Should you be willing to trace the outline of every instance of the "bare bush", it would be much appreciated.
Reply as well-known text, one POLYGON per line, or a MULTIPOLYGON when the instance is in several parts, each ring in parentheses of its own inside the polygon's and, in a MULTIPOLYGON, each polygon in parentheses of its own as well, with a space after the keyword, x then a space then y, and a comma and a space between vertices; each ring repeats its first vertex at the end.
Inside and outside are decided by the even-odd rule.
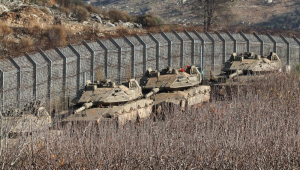
POLYGON ((87 12, 99 14, 100 12, 98 9, 91 5, 86 5, 85 8, 89 11, 87 12))
POLYGON ((76 7, 72 8, 72 10, 75 14, 77 17, 79 22, 82 22, 86 20, 88 16, 89 13, 85 7, 81 6, 74 6, 76 7))
POLYGON ((52 25, 54 26, 50 26, 47 30, 46 33, 48 38, 50 42, 50 43, 58 45, 64 45, 66 42, 67 35, 67 31, 65 27, 61 25, 52 25))
POLYGON ((127 12, 121 11, 117 9, 113 9, 109 11, 108 14, 112 23, 116 22, 120 20, 124 22, 129 22, 131 19, 131 17, 127 12))
MULTIPOLYGON (((92 123, 70 124, 63 126, 59 124, 55 128, 64 132, 60 134, 54 134, 49 131, 38 133, 28 137, 24 136, 12 143, 13 148, 8 145, 2 145, 2 151, 0 155, 0 162, 6 170, 10 168, 17 169, 84 169, 141 169, 299 169, 300 156, 299 133, 300 105, 298 101, 300 94, 299 88, 300 82, 299 77, 295 75, 272 75, 263 77, 261 82, 255 82, 251 85, 241 87, 236 86, 232 89, 240 91, 229 100, 225 101, 217 101, 213 100, 199 108, 189 108, 183 112, 175 106, 165 107, 162 115, 155 115, 163 117, 164 121, 148 119, 135 124, 129 123, 123 126, 119 126, 114 122, 108 122, 97 125, 92 123)), ((2 141, 9 140, 2 137, 2 141)))
POLYGON ((29 50, 31 47, 32 49, 32 47, 34 43, 32 39, 33 38, 27 37, 23 37, 22 39, 21 37, 18 47, 25 50, 29 50))
POLYGON ((4 23, 5 22, 0 21, 0 36, 4 37, 5 36, 9 35, 9 34, 13 33, 13 30, 4 23))

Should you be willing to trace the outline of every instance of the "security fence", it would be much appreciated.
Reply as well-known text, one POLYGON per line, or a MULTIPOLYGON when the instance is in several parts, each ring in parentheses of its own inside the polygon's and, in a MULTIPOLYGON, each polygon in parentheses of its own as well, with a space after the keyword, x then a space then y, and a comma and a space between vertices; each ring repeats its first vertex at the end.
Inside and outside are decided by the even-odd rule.
POLYGON ((216 74, 220 73, 221 68, 224 63, 233 52, 239 53, 249 51, 264 55, 268 55, 271 51, 276 52, 282 61, 282 65, 292 65, 300 61, 299 50, 300 42, 296 37, 288 38, 283 36, 259 35, 255 33, 251 34, 237 33, 231 34, 230 32, 222 33, 216 32, 212 33, 206 32, 200 33, 196 31, 191 31, 177 32, 173 31, 165 33, 164 32, 139 36, 140 35, 106 39, 89 42, 84 41, 80 44, 72 45, 65 47, 30 53, 26 53, 22 56, 5 58, 0 63, 0 106, 2 111, 14 108, 20 108, 31 101, 35 100, 39 100, 45 103, 49 110, 58 109, 59 105, 66 106, 70 102, 77 97, 79 90, 83 88, 87 79, 92 81, 107 78, 114 80, 112 81, 122 82, 133 78, 140 79, 148 68, 160 70, 168 66, 178 68, 193 64, 202 69, 205 77, 209 77, 209 71, 213 70, 216 74))

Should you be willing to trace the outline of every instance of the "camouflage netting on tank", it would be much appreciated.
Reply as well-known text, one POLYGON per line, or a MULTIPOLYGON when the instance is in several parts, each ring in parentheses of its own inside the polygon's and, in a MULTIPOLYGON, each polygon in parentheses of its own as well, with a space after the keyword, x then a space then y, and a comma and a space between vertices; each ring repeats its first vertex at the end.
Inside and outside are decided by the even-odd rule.
POLYGON ((246 52, 248 47, 247 40, 249 40, 249 51, 257 54, 261 54, 261 39, 263 42, 263 54, 268 55, 276 49, 278 56, 280 57, 283 66, 289 62, 292 66, 297 64, 300 60, 299 45, 294 38, 278 36, 260 35, 249 34, 235 33, 220 33, 219 37, 217 33, 199 33, 195 31, 183 32, 154 33, 140 36, 127 36, 128 41, 123 37, 111 39, 96 40, 91 42, 75 44, 57 49, 35 52, 25 55, 13 57, 13 61, 9 59, 3 59, 0 63, 0 73, 3 72, 0 80, 1 84, 0 106, 2 111, 14 108, 21 107, 25 104, 36 99, 41 101, 49 106, 59 109, 57 106, 67 99, 71 102, 77 95, 78 90, 83 88, 86 80, 92 79, 94 73, 94 80, 109 78, 114 81, 118 81, 120 76, 121 81, 125 81, 133 77, 139 80, 143 75, 146 68, 161 69, 165 68, 171 64, 174 68, 185 67, 194 63, 199 69, 203 69, 204 77, 208 78, 212 68, 216 74, 220 72, 223 64, 230 56, 234 52, 240 53, 246 52), (34 62, 37 66, 36 71, 36 76, 34 76, 34 62), (118 62, 121 47, 121 63, 118 62), (94 54, 93 69, 92 66, 92 54, 94 54), (66 70, 66 77, 64 77, 64 70, 66 70), (276 43, 276 48, 274 46, 274 40, 276 43), (160 46, 157 48, 157 41, 160 46), (66 58, 66 64, 63 63, 66 58), (146 46, 144 50, 144 42, 146 46))

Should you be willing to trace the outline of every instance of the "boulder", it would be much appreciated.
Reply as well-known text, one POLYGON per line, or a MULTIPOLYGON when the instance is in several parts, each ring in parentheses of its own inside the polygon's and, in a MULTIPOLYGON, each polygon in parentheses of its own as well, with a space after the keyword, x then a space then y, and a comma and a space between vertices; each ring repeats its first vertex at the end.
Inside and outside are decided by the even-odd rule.
POLYGON ((0 14, 2 14, 4 12, 8 12, 9 10, 7 7, 1 4, 0 5, 0 14))

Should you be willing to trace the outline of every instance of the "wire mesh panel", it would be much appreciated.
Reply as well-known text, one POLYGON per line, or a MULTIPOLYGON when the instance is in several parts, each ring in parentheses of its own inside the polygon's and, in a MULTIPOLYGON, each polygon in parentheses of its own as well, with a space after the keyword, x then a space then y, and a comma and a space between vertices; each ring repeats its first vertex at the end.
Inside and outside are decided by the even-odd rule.
POLYGON ((237 43, 237 52, 238 54, 241 53, 247 52, 247 42, 240 34, 236 33, 232 34, 232 36, 236 39, 237 43))
POLYGON ((300 58, 299 54, 300 56, 299 49, 300 51, 299 46, 296 41, 292 38, 286 38, 287 40, 290 44, 290 60, 291 66, 295 66, 296 64, 300 62, 300 58))
POLYGON ((159 58, 160 60, 160 69, 164 69, 164 68, 168 67, 168 44, 167 40, 163 38, 161 34, 153 34, 153 35, 160 43, 160 48, 159 46, 160 54, 159 58))
POLYGON ((105 75, 105 52, 103 48, 98 44, 100 43, 94 42, 90 42, 88 43, 87 43, 91 48, 94 52, 94 58, 95 56, 94 63, 95 79, 96 80, 102 80, 106 78, 105 75))
POLYGON ((48 68, 48 64, 46 60, 44 59, 40 53, 32 53, 28 55, 30 56, 30 57, 37 65, 37 73, 36 77, 37 77, 36 83, 37 87, 36 88, 36 92, 37 100, 41 101, 42 103, 46 103, 47 98, 48 94, 48 83, 47 85, 48 79, 48 74, 49 76, 48 68))
POLYGON ((15 58, 14 57, 15 62, 21 67, 21 78, 20 97, 20 105, 19 105, 21 108, 27 103, 34 100, 33 91, 34 80, 33 73, 33 65, 29 62, 25 56, 20 56, 15 58))
POLYGON ((215 56, 214 54, 215 65, 214 70, 215 74, 219 74, 221 73, 221 69, 223 64, 224 48, 224 43, 217 34, 212 34, 210 35, 214 38, 215 42, 215 56))
POLYGON ((197 67, 201 67, 200 53, 200 49, 202 45, 201 39, 200 41, 199 39, 195 34, 194 32, 189 32, 189 33, 191 36, 195 41, 195 52, 194 56, 195 60, 195 64, 197 67))
MULTIPOLYGON (((147 44, 147 59, 146 64, 147 62, 147 67, 146 69, 150 68, 155 69, 156 67, 156 43, 147 35, 143 35, 145 36, 140 36, 140 37, 143 41, 144 42, 147 44)), ((143 54, 142 56, 136 56, 139 57, 143 58, 143 54)), ((139 79, 142 77, 136 77, 139 79)))
POLYGON ((134 44, 135 61, 134 66, 135 71, 135 75, 136 77, 134 78, 142 77, 144 73, 143 72, 143 47, 141 43, 134 37, 130 36, 132 37, 126 37, 128 38, 130 42, 134 44))
POLYGON ((173 34, 175 33, 168 32, 166 33, 165 33, 172 42, 172 67, 175 68, 179 68, 180 66, 180 55, 181 43, 179 39, 173 34))
POLYGON ((261 50, 260 47, 261 49, 261 44, 253 34, 245 34, 248 39, 249 39, 250 43, 250 52, 253 52, 257 54, 260 54, 261 50))
MULTIPOLYGON (((49 58, 52 62, 52 71, 51 88, 51 92, 52 100, 54 101, 58 99, 56 98, 60 98, 63 97, 64 91, 63 90, 63 61, 62 57, 54 50, 52 49, 44 52, 49 58)), ((51 102, 52 104, 52 101, 51 102)))
POLYGON ((108 56, 108 72, 108 76, 107 78, 111 79, 113 81, 117 82, 118 80, 118 48, 109 40, 101 40, 104 45, 108 48, 109 51, 108 56))
POLYGON ((2 59, 0 63, 0 67, 1 69, 4 73, 4 85, 3 90, 4 94, 3 103, 3 109, 1 105, 0 107, 2 108, 0 110, 6 111, 17 106, 18 102, 18 98, 17 97, 18 93, 17 84, 17 75, 18 71, 11 62, 7 59, 2 59))
POLYGON ((267 35, 257 35, 263 40, 264 44, 264 54, 262 55, 267 56, 271 53, 269 52, 274 52, 274 44, 267 35))
POLYGON ((286 65, 287 63, 287 45, 283 40, 281 37, 277 36, 273 36, 273 37, 277 43, 276 42, 277 46, 277 54, 281 60, 282 66, 286 65))
POLYGON ((188 67, 187 66, 192 64, 192 42, 186 34, 182 32, 177 33, 180 35, 178 36, 181 36, 184 42, 183 49, 183 59, 184 57, 183 64, 184 68, 188 67))
POLYGON ((81 45, 73 45, 73 46, 75 49, 80 55, 80 81, 79 86, 80 84, 80 89, 84 88, 85 84, 83 83, 87 80, 86 79, 90 79, 91 59, 91 54, 88 50, 84 45, 80 44, 81 45), (84 73, 85 75, 86 77, 84 77, 84 73), (83 79, 85 78, 85 80, 83 79))
POLYGON ((207 34, 201 33, 200 34, 203 38, 205 40, 204 49, 201 50, 204 50, 203 61, 203 65, 204 75, 207 79, 210 74, 211 69, 212 71, 212 61, 213 55, 212 57, 213 52, 212 45, 212 41, 205 35, 207 34))
POLYGON ((117 38, 113 40, 122 48, 122 54, 121 67, 121 71, 122 81, 128 81, 131 77, 132 73, 131 72, 131 59, 132 55, 131 50, 131 46, 123 39, 125 38, 117 38))
POLYGON ((67 80, 66 86, 67 92, 66 91, 68 97, 73 98, 77 96, 77 63, 77 57, 72 51, 70 48, 67 47, 65 48, 60 49, 62 53, 67 59, 67 70, 66 74, 67 80))

